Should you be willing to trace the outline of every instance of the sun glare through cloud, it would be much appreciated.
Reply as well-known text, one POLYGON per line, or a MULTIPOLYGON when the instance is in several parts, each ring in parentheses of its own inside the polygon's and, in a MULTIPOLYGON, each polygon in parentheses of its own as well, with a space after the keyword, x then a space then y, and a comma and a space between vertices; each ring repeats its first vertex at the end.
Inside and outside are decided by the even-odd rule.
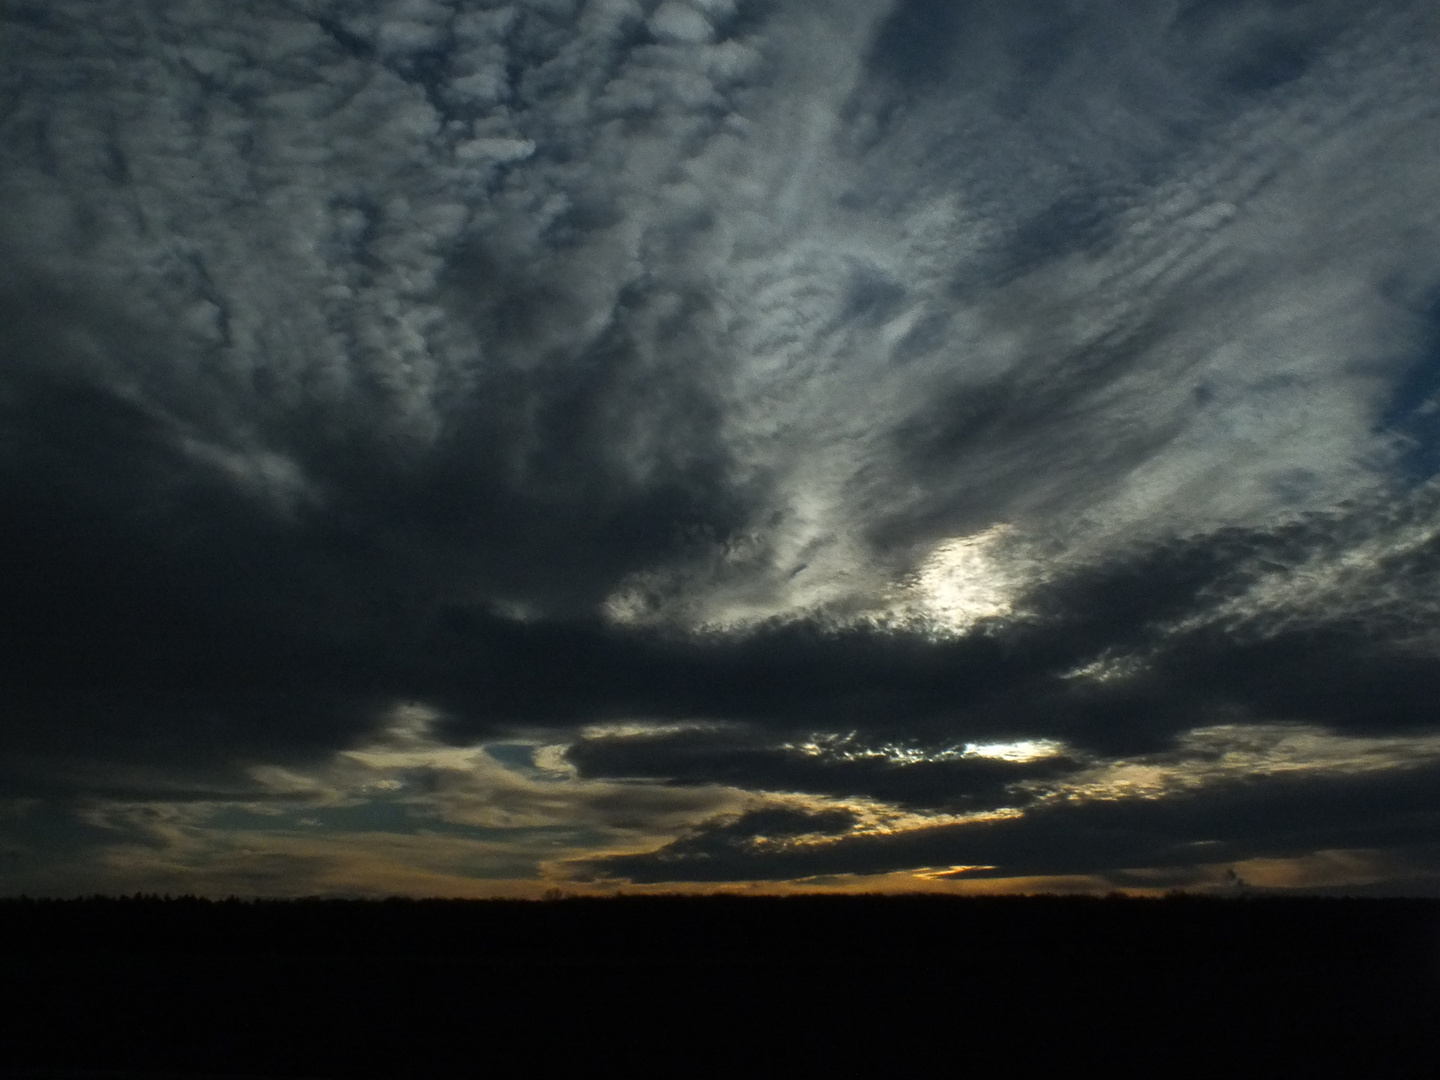
POLYGON ((1017 581, 1013 570, 996 557, 996 550, 1010 530, 1004 525, 997 525, 979 533, 946 541, 940 544, 921 562, 910 590, 915 615, 941 633, 963 633, 980 621, 1009 613, 1017 581))

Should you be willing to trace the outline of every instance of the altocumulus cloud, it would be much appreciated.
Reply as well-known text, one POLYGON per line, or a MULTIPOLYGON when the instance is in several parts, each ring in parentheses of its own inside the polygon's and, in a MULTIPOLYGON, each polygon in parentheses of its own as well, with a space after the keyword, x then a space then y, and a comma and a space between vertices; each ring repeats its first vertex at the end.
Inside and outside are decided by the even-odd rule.
POLYGON ((4 556, 0 755, 6 888, 519 892, 554 884, 891 881, 938 889, 1050 880, 1088 887, 1218 883, 1230 867, 1272 884, 1433 889, 1440 576, 1440 215, 1430 194, 1440 163, 1437 27, 1427 4, 1229 0, 1151 5, 738 0, 16 2, 0 9, 0 540, 4 556))

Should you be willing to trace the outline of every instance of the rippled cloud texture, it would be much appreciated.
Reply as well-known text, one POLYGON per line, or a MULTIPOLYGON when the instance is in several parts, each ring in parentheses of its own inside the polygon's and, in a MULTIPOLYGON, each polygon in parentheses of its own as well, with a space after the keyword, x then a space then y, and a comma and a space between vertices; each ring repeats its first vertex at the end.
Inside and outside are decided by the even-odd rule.
POLYGON ((1431 3, 843 0, 11 0, 0 11, 0 882, 5 891, 521 894, 651 888, 1082 889, 1258 886, 1440 892, 1440 27, 1431 3))

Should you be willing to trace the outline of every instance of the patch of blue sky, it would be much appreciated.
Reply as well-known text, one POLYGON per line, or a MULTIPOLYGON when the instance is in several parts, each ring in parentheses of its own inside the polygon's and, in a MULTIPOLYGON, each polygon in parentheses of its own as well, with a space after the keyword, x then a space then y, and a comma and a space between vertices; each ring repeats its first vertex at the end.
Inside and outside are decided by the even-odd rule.
POLYGON ((493 743, 483 745, 484 752, 508 771, 518 774, 533 782, 557 783, 572 779, 569 773, 546 767, 537 762, 536 755, 542 748, 540 744, 530 743, 493 743))
POLYGON ((485 752, 496 761, 513 771, 528 773, 536 770, 534 755, 537 747, 528 743, 491 743, 484 746, 485 752))
POLYGON ((1397 478, 1409 485, 1421 483, 1440 473, 1440 291, 1436 292, 1424 312, 1425 330, 1420 349, 1394 388, 1380 421, 1380 430, 1398 441, 1400 450, 1395 465, 1397 478))
POLYGON ((547 837, 557 846, 600 842, 606 837, 596 830, 568 825, 488 827, 445 820, 428 805, 413 802, 402 796, 378 798, 347 806, 299 807, 288 808, 279 813, 236 805, 218 809, 206 819, 207 827, 228 830, 291 832, 313 831, 318 834, 351 833, 409 835, 427 834, 461 837, 474 840, 514 841, 521 838, 544 843, 547 837))

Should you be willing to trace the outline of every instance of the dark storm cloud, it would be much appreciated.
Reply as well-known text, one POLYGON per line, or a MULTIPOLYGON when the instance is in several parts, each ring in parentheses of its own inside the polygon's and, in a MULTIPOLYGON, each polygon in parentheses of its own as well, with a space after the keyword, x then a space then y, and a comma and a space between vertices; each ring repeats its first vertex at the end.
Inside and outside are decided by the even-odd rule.
POLYGON ((933 760, 912 760, 842 739, 836 747, 808 751, 792 743, 780 743, 756 731, 731 731, 598 736, 580 739, 567 750, 567 758, 584 777, 646 778, 684 785, 724 783, 760 791, 797 792, 836 797, 867 797, 909 808, 955 812, 1024 804, 1029 797, 1013 788, 1019 781, 1057 776, 1075 769, 1075 763, 1059 756, 1026 762, 954 756, 933 760))
POLYGON ((654 720, 718 719, 757 723, 785 733, 856 730, 936 740, 1062 735, 1080 745, 1153 745, 1209 716, 1220 696, 1151 713, 1166 697, 1165 677, 1140 675, 1124 684, 1093 689, 1068 677, 1073 669, 1108 649, 1161 649, 1170 622, 1241 589, 1248 577, 1234 564, 1255 551, 1239 537, 1227 545, 1175 545, 1045 589, 1032 619, 994 620, 963 637, 937 638, 919 629, 784 620, 743 633, 696 635, 615 627, 596 622, 524 624, 458 608, 441 615, 430 658, 436 665, 432 686, 449 690, 441 700, 456 714, 456 731, 463 731, 465 713, 532 723, 640 718, 654 720), (466 668, 468 658, 493 658, 466 668))
POLYGON ((586 871, 636 881, 686 881, 785 880, 837 873, 874 874, 921 867, 976 866, 968 875, 1005 877, 1105 874, 1129 869, 1177 867, 1298 856, 1326 850, 1381 848, 1425 852, 1432 844, 1440 810, 1434 766, 1359 776, 1272 776, 1154 800, 1134 799, 1053 804, 1013 818, 925 828, 896 834, 863 834, 820 843, 771 845, 737 842, 730 819, 721 819, 649 854, 615 856, 585 864, 586 871))
MULTIPOLYGON (((1364 574, 1352 567, 1354 596, 1332 591, 1329 613, 1264 603, 1256 595, 1268 584, 1302 581, 1357 546, 1364 534, 1387 536, 1401 525, 1372 523, 1377 510, 1366 508, 1266 532, 1234 530, 1141 550, 1037 587, 1014 618, 990 620, 968 635, 940 639, 915 629, 792 621, 723 636, 620 628, 598 622, 522 623, 456 607, 440 614, 425 649, 428 685, 452 712, 455 738, 471 723, 713 720, 747 722, 792 738, 811 732, 862 732, 880 738, 944 741, 1050 737, 1104 753, 1158 749, 1178 733, 1226 718, 1317 722, 1341 731, 1382 734, 1428 727, 1436 667, 1430 653, 1430 596, 1440 565, 1440 552, 1428 538, 1379 560, 1364 574), (1133 659, 1122 675, 1085 677, 1086 664, 1133 659)), ((713 779, 736 780, 747 767, 766 773, 774 744, 752 735, 717 733, 582 742, 575 750, 577 764, 610 775, 700 776, 713 755, 713 779), (657 751, 678 773, 643 760, 657 751), (635 774, 624 771, 627 752, 640 754, 635 774), (734 755, 755 755, 744 767, 734 755)), ((1429 490, 1409 507, 1416 519, 1428 519, 1429 490)))
MULTIPOLYGON (((439 453, 401 476, 363 475, 364 446, 355 446, 342 467, 358 474, 348 488, 330 487, 323 507, 269 508, 176 448, 184 430, 175 421, 103 388, 53 376, 14 377, 6 379, 3 500, 6 628, 4 656, 12 748, 133 756, 142 759, 334 749, 377 721, 379 710, 397 699, 477 683, 481 717, 513 717, 503 703, 520 695, 576 641, 577 658, 628 654, 599 627, 529 631, 523 624, 481 614, 490 632, 472 643, 441 610, 456 587, 535 598, 521 567, 542 566, 551 587, 590 588, 612 557, 619 573, 682 537, 704 512, 680 487, 605 501, 594 478, 587 492, 552 504, 485 476, 485 455, 439 453), (471 681, 464 671, 497 653, 522 660, 526 670, 494 672, 471 681), (466 553, 483 543, 487 562, 477 568, 466 553)), ((581 699, 562 714, 593 708, 599 689, 590 670, 576 677, 581 699)), ((544 719, 543 705, 513 718, 544 719)))
MULTIPOLYGON (((623 719, 741 721, 792 739, 823 730, 936 744, 989 739, 1051 737, 1103 753, 1155 749, 1186 730, 1225 717, 1317 721, 1341 730, 1381 733, 1430 726, 1437 666, 1411 639, 1428 631, 1429 607, 1417 605, 1440 569, 1433 541, 1390 557, 1377 573, 1398 595, 1389 606, 1290 625, 1282 613, 1244 612, 1218 623, 1211 610, 1243 600, 1259 579, 1294 573, 1325 553, 1348 549, 1367 514, 1320 519, 1272 532, 1233 531, 1147 550, 1046 583, 1033 593, 1021 616, 948 640, 901 628, 784 622, 726 636, 619 627, 592 618, 523 620, 455 603, 409 559, 453 559, 431 518, 392 523, 389 538, 410 528, 403 564, 368 530, 345 531, 333 514, 300 509, 285 517, 257 512, 253 502, 173 454, 161 424, 126 404, 85 389, 40 384, 22 398, 29 440, 13 436, 7 557, 29 571, 6 579, 6 607, 14 616, 6 651, 13 722, 6 739, 16 752, 159 760, 323 753, 358 738, 397 699, 427 700, 449 713, 449 737, 462 740, 516 725, 560 726, 623 719), (1105 654, 1141 656, 1137 670, 1107 681, 1073 677, 1074 669, 1105 654), (1193 629, 1175 627, 1195 615, 1210 619, 1193 629)), ((935 806, 995 800, 1009 782, 1056 766, 961 761, 902 766, 882 761, 812 762, 778 750, 773 737, 688 734, 654 739, 594 739, 571 751, 582 773, 751 784, 757 788, 859 794, 935 806)))

